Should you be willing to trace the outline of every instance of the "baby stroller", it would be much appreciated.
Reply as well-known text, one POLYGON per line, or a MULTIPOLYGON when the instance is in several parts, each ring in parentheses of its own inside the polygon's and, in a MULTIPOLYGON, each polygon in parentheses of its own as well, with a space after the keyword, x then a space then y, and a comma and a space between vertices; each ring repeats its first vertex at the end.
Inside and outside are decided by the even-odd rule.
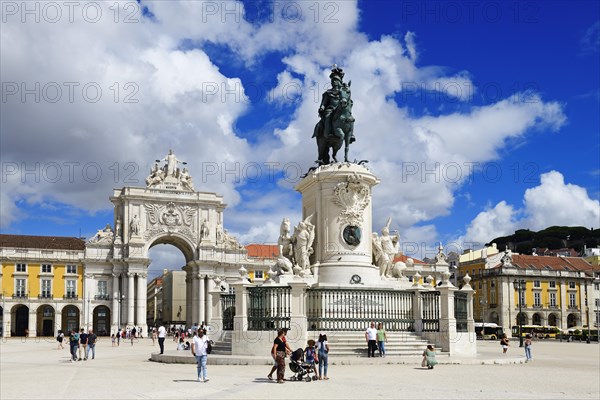
POLYGON ((290 369, 294 374, 290 379, 290 381, 300 381, 304 380, 307 382, 311 382, 311 373, 312 375, 312 380, 316 381, 318 377, 315 371, 314 363, 308 363, 304 362, 304 350, 300 348, 293 352, 291 356, 289 365, 290 369))

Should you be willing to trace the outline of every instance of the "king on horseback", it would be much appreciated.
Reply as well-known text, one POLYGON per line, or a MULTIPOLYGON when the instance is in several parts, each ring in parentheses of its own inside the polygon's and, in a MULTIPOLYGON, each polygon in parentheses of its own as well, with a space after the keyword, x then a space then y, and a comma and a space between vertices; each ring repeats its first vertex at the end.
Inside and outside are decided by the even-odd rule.
POLYGON ((333 162, 337 162, 336 154, 344 142, 345 146, 345 156, 344 160, 348 163, 348 156, 349 144, 355 141, 353 131, 354 119, 351 112, 353 104, 350 91, 351 81, 347 84, 343 82, 344 73, 342 69, 338 67, 334 64, 330 75, 331 83, 331 89, 327 90, 323 95, 321 104, 318 111, 320 120, 315 127, 313 137, 316 137, 318 148, 318 165, 330 164, 330 158, 329 149, 332 149, 331 157, 333 162))

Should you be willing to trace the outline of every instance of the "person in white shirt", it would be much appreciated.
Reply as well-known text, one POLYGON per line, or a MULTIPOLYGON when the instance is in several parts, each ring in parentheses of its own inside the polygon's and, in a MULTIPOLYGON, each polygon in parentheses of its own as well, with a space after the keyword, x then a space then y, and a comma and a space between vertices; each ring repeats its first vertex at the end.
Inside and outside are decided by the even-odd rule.
POLYGON ((160 354, 163 354, 164 352, 164 343, 166 335, 166 330, 164 326, 162 324, 158 329, 158 335, 157 333, 158 339, 158 341, 160 349, 160 354))
POLYGON ((192 354, 196 357, 197 367, 197 380, 200 382, 208 382, 206 363, 207 363, 207 358, 208 338, 201 329, 194 336, 192 346, 192 354))
POLYGON ((374 357, 374 354, 377 347, 377 330, 375 327, 375 323, 371 321, 370 326, 366 331, 365 334, 365 338, 367 342, 368 346, 368 357, 374 357))

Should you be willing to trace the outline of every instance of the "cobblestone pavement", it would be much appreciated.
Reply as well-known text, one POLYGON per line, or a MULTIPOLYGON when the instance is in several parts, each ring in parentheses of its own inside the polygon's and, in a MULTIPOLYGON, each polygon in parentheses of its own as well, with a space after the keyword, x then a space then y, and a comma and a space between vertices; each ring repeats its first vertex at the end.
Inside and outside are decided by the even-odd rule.
MULTIPOLYGON (((0 398, 4 400, 15 399, 185 399, 193 398, 294 399, 318 398, 323 399, 419 398, 439 399, 600 399, 600 348, 598 344, 546 342, 535 342, 533 349, 534 362, 526 364, 478 365, 474 364, 452 365, 439 365, 433 370, 422 369, 418 364, 407 365, 395 364, 392 357, 375 365, 333 365, 337 360, 330 359, 329 380, 312 382, 287 382, 279 385, 265 379, 270 367, 263 365, 234 366, 226 365, 208 365, 210 381, 206 383, 195 382, 196 370, 193 365, 155 363, 148 361, 149 355, 158 349, 147 339, 113 348, 109 340, 104 339, 97 346, 95 360, 69 362, 69 349, 57 350, 55 341, 13 338, 0 342, 0 398)), ((497 351, 499 360, 503 357, 498 342, 477 342, 481 353, 488 356, 497 351)), ((521 355, 522 351, 514 342, 508 356, 521 355)), ((175 346, 167 339, 167 348, 175 346)))

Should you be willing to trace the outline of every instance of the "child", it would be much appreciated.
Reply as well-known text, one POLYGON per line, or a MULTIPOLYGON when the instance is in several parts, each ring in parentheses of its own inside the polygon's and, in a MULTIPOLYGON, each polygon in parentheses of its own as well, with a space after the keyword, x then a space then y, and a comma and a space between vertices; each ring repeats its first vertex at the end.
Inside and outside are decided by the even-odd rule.
POLYGON ((185 344, 184 350, 190 350, 191 346, 189 341, 186 341, 185 344))
POLYGON ((315 347, 315 341, 311 339, 307 342, 308 347, 306 347, 304 352, 305 358, 305 362, 310 365, 310 367, 309 371, 312 370, 318 378, 318 373, 315 365, 318 361, 318 358, 315 347))
POLYGON ((182 338, 180 338, 179 341, 177 348, 178 351, 184 350, 185 348, 184 339, 182 338))
POLYGON ((116 345, 116 337, 114 333, 111 336, 112 347, 115 347, 116 345))

